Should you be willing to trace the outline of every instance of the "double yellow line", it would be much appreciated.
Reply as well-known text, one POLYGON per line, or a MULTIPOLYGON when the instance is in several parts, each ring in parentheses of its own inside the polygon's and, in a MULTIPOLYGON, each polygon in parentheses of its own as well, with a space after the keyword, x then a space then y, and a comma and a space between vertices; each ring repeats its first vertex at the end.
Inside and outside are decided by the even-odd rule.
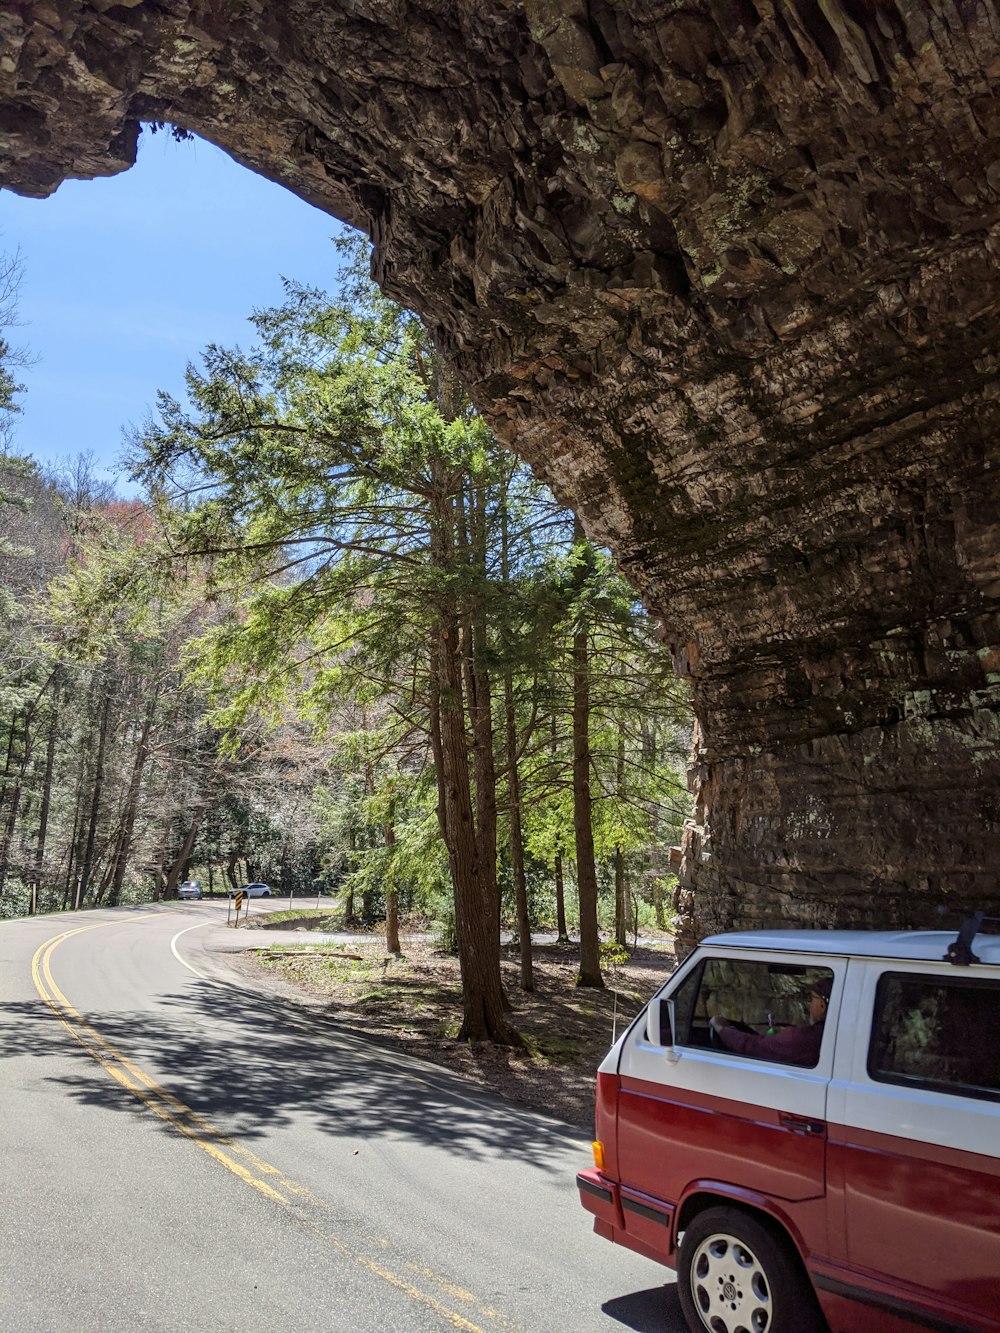
MULTIPOLYGON (((219 1164, 273 1201, 291 1210, 294 1200, 324 1209, 329 1206, 306 1188, 284 1177, 281 1172, 217 1129, 154 1080, 107 1041, 69 1002, 52 977, 51 958, 57 947, 70 938, 114 923, 103 922, 68 930, 41 945, 32 959, 32 976, 36 990, 68 1033, 108 1074, 162 1120, 174 1127, 219 1164)), ((298 1220, 337 1251, 466 1333, 484 1333, 481 1328, 379 1263, 347 1247, 341 1241, 298 1213, 298 1220)), ((426 1269, 410 1263, 409 1267, 438 1284, 453 1297, 475 1305, 473 1296, 426 1269)), ((479 1313, 503 1328, 511 1327, 501 1314, 491 1309, 480 1309, 479 1313)))

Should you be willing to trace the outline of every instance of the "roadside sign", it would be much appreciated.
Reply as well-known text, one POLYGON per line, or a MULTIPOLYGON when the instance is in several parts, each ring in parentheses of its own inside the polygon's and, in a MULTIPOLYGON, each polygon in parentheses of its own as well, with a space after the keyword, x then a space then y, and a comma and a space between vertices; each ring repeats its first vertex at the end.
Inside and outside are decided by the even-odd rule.
POLYGON ((244 896, 242 892, 237 892, 235 896, 235 907, 237 919, 243 904, 244 896))

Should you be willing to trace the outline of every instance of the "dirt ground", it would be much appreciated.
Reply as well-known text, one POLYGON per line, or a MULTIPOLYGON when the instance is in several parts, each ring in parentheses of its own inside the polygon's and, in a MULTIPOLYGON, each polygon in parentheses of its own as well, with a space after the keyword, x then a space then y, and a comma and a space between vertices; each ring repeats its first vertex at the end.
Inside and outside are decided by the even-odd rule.
POLYGON ((269 947, 262 937, 260 946, 240 955, 240 970, 287 995, 297 993, 323 1005, 346 1028, 448 1068, 482 1086, 591 1132, 596 1068, 611 1043, 615 1024, 619 1034, 673 967, 674 958, 669 935, 631 952, 628 962, 605 969, 606 991, 577 987, 578 946, 536 945, 533 953, 534 991, 522 992, 517 947, 502 949, 502 973, 513 1024, 526 1042, 523 1050, 456 1041, 462 1014, 458 961, 415 933, 402 936, 403 958, 388 957, 381 935, 332 946, 310 945, 308 929, 302 929, 302 944, 269 947))

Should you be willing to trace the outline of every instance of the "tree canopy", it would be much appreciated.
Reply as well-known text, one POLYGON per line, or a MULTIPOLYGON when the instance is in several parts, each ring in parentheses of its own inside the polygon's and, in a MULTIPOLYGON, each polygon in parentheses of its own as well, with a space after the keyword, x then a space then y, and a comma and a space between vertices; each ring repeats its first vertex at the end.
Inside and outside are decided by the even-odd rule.
POLYGON ((531 932, 545 926, 580 931, 582 984, 602 985, 598 934, 608 924, 620 943, 646 919, 665 924, 669 853, 687 806, 682 773, 689 732, 687 702, 635 597, 568 512, 488 432, 417 320, 382 297, 365 278, 359 249, 351 244, 338 296, 288 285, 283 305, 254 315, 256 342, 248 350, 210 346, 188 371, 186 402, 161 394, 156 415, 132 440, 132 466, 146 499, 122 504, 105 496, 82 512, 53 490, 64 539, 60 577, 39 577, 29 598, 39 652, 19 666, 4 790, 8 826, 1 871, 21 887, 59 893, 64 904, 170 892, 192 867, 232 884, 238 873, 275 878, 278 889, 335 884, 349 917, 385 924, 387 949, 398 951, 400 911, 432 918, 461 959, 464 1037, 516 1043, 499 976, 500 929, 510 926, 521 945, 521 985, 531 988, 531 932))

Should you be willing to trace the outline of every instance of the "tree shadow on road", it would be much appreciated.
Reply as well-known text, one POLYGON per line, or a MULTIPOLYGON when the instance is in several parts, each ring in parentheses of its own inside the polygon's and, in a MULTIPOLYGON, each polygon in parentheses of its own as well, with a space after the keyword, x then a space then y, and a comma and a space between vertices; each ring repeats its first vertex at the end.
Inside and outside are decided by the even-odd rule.
MULTIPOLYGON (((472 1159, 514 1157, 535 1168, 566 1178, 568 1153, 575 1147, 586 1153, 585 1135, 576 1129, 499 1098, 450 1073, 343 1030, 335 1022, 277 998, 265 998, 217 983, 195 982, 182 994, 159 999, 149 1011, 114 1011, 70 1021, 98 1054, 113 1060, 116 1052, 210 1123, 219 1136, 230 1136, 247 1145, 273 1129, 299 1121, 345 1142, 352 1150, 361 1142, 384 1138, 438 1146, 472 1159), (87 1035, 87 1027, 97 1033, 107 1047, 87 1035)), ((49 1056, 84 1050, 42 1002, 0 1004, 0 1059, 20 1055, 49 1056)), ((143 1102, 93 1065, 86 1072, 49 1074, 49 1080, 86 1105, 144 1113, 143 1102)))

